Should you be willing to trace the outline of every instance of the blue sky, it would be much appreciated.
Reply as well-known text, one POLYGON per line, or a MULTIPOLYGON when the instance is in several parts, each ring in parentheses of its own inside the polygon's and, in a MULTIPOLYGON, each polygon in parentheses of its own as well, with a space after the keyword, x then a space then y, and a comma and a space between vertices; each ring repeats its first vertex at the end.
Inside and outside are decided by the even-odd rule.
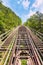
POLYGON ((22 20, 24 22, 37 11, 39 11, 43 13, 43 0, 2 0, 4 5, 10 7, 22 20))

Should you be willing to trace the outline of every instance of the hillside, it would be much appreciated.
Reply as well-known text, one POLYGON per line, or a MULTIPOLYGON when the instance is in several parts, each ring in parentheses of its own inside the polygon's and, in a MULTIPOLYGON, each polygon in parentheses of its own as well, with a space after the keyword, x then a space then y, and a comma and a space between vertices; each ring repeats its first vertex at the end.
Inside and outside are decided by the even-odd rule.
POLYGON ((38 11, 34 14, 34 15, 29 18, 24 24, 25 25, 33 29, 42 33, 43 33, 43 14, 38 11))
POLYGON ((20 18, 9 8, 5 6, 0 2, 0 33, 2 33, 9 30, 10 29, 11 29, 19 25, 21 25, 21 23, 22 23, 20 18))

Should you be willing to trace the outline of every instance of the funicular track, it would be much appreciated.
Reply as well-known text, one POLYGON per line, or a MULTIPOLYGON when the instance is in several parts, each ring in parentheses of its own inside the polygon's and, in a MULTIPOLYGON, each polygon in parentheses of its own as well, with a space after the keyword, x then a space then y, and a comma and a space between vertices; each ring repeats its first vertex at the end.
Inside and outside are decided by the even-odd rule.
POLYGON ((0 53, 1 53, 4 54, 2 56, 4 57, 1 58, 1 54, 0 54, 0 58, 1 60, 2 58, 2 60, 0 64, 1 65, 22 65, 22 60, 26 60, 26 64, 24 65, 43 65, 43 43, 37 36, 33 34, 31 30, 24 26, 19 26, 15 31, 11 32, 11 34, 9 36, 4 42, 0 48, 0 53), (4 60, 4 63, 1 63, 3 62, 4 60))
MULTIPOLYGON (((41 57, 39 53, 40 50, 38 51, 38 48, 36 48, 35 44, 37 43, 35 42, 35 44, 34 44, 34 39, 31 37, 30 31, 25 27, 24 26, 19 27, 19 29, 18 29, 18 36, 17 36, 16 43, 15 43, 16 45, 15 45, 15 49, 14 49, 13 58, 12 58, 12 64, 11 65, 22 65, 21 60, 25 59, 27 62, 26 62, 27 65, 43 65, 43 61, 42 61, 42 58, 40 58, 41 57)), ((37 40, 36 40, 37 41, 37 40)), ((40 44, 39 44, 40 45, 40 44)))
POLYGON ((26 28, 24 27, 20 27, 18 31, 18 36, 17 40, 16 49, 15 54, 16 52, 17 61, 16 60, 15 65, 17 65, 18 64, 19 65, 20 62, 21 65, 20 61, 19 64, 18 61, 23 60, 23 59, 27 60, 27 63, 25 64, 29 65, 30 64, 31 65, 32 62, 32 65, 35 65, 34 60, 32 58, 33 55, 31 45, 29 41, 29 40, 26 28), (31 63, 30 61, 31 59, 31 63))

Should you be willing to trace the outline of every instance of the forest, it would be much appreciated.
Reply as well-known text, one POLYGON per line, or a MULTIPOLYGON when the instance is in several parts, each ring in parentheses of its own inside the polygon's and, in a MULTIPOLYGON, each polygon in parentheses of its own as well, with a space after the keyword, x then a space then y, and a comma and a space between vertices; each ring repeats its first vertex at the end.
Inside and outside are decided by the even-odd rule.
POLYGON ((24 25, 29 27, 39 32, 43 33, 43 14, 38 11, 28 19, 24 24, 24 25))
POLYGON ((0 1, 0 34, 12 29, 12 28, 17 27, 17 26, 22 24, 22 22, 19 16, 16 15, 11 9, 7 7, 2 4, 2 1, 0 1))

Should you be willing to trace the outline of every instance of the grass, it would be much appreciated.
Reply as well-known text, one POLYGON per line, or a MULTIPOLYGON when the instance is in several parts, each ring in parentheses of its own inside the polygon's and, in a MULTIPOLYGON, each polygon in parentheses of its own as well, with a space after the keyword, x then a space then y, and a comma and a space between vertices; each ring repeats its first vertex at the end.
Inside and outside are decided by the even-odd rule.
POLYGON ((21 59, 21 65, 27 65, 27 60, 23 59, 22 61, 21 59))

